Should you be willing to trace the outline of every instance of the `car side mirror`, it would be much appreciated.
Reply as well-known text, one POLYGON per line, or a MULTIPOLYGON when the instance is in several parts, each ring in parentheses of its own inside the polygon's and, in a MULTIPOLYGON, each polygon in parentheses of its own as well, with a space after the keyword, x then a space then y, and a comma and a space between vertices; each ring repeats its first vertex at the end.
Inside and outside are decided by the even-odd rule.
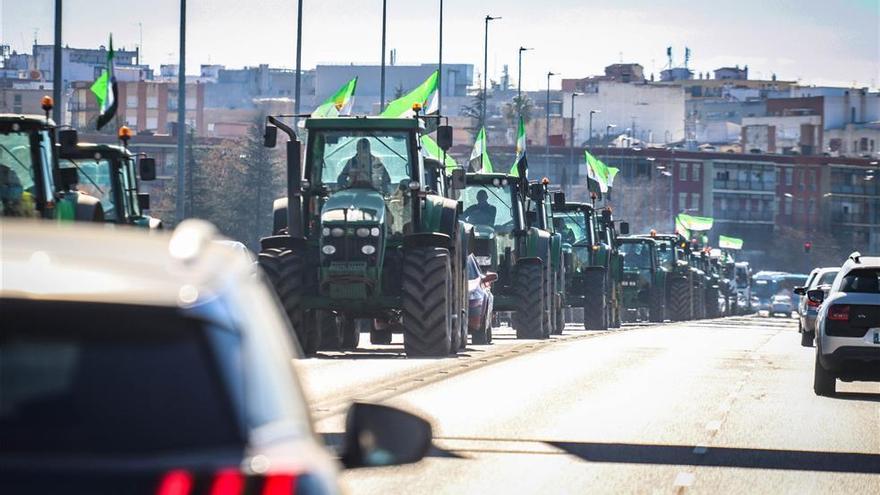
POLYGON ((824 291, 821 289, 813 289, 806 292, 807 296, 810 301, 816 304, 821 304, 824 300, 824 291))
POLYGON ((451 181, 450 188, 454 190, 461 190, 465 189, 466 185, 466 171, 462 168, 457 168, 452 170, 451 177, 451 181))
POLYGON ((452 147, 453 143, 453 130, 452 126, 446 125, 442 125, 437 127, 437 143, 440 149, 447 151, 452 147))
POLYGON ((564 191, 558 191, 553 193, 553 204, 554 208, 561 209, 566 205, 566 199, 564 191))
POLYGON ((62 150, 65 151, 73 150, 77 147, 78 141, 78 134, 77 130, 73 129, 64 129, 59 131, 58 132, 58 140, 62 150))
POLYGON ((139 166, 139 175, 141 180, 146 181, 152 181, 156 179, 156 163, 154 158, 150 157, 141 157, 138 164, 139 166))
POLYGON ((79 176, 78 169, 74 167, 67 168, 60 168, 60 178, 62 189, 66 191, 71 190, 73 186, 79 183, 79 176))
POLYGON ((482 281, 483 283, 490 284, 494 283, 498 278, 498 274, 494 272, 486 272, 483 276, 482 281))
POLYGON ((137 193, 137 200, 138 206, 140 210, 150 210, 150 197, 149 193, 137 193))
POLYGON ((264 143, 263 141, 264 147, 270 148, 274 148, 277 143, 277 127, 273 125, 267 124, 264 129, 264 143))
POLYGON ((803 297, 806 293, 806 287, 800 286, 798 287, 794 287, 793 292, 793 293, 803 297))
POLYGON ((628 235, 630 232, 630 227, 628 222, 621 222, 620 225, 619 229, 621 234, 624 235, 628 235))
POLYGON ((341 462, 347 468, 390 466, 417 462, 427 454, 432 441, 432 428, 429 422, 415 415, 388 406, 355 402, 347 414, 341 462))

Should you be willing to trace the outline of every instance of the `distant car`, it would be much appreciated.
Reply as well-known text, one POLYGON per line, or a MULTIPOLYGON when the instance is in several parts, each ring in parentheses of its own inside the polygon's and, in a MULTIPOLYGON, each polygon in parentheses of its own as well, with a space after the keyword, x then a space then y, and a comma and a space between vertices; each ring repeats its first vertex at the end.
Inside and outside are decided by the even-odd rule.
POLYGON ((781 315, 787 317, 791 317, 794 307, 791 296, 784 294, 777 294, 773 296, 772 295, 769 306, 769 315, 772 317, 777 315, 781 315))
POLYGON ((490 344, 492 340, 492 329, 494 297, 491 290, 491 285, 497 278, 497 274, 491 272, 483 273, 474 255, 468 255, 468 281, 469 301, 468 328, 474 344, 490 344))
POLYGON ((862 256, 858 253, 853 253, 840 269, 826 297, 821 287, 807 291, 807 296, 820 305, 816 322, 816 356, 814 378, 814 392, 822 397, 835 394, 837 378, 846 381, 880 381, 880 257, 862 256))
MULTIPOLYGON (((0 494, 50 493, 87 494, 289 493, 338 494, 337 464, 316 436, 292 362, 297 353, 289 323, 258 268, 240 251, 212 242, 216 231, 207 222, 184 221, 171 236, 42 223, 4 222, 0 260, 3 268, 0 307, 4 322, 0 335, 0 374, 3 384, 0 424, 0 494)), ((348 467, 384 465, 416 461, 425 454, 430 444, 430 425, 418 417, 382 406, 356 404, 349 412, 342 461, 348 467)))
POLYGON ((801 345, 808 347, 812 346, 815 338, 815 323, 818 312, 819 305, 806 296, 807 291, 818 288, 822 288, 826 296, 839 270, 839 267, 828 267, 824 268, 817 268, 812 271, 805 286, 795 288, 793 292, 801 296, 798 306, 798 311, 799 325, 798 329, 801 334, 801 345))

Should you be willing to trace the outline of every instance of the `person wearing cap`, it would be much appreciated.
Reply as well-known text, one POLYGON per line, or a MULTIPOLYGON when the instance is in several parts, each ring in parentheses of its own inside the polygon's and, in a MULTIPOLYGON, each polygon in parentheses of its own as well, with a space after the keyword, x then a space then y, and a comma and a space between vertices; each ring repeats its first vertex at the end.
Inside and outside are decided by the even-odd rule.
POLYGON ((36 211, 33 196, 30 192, 24 190, 21 181, 16 172, 4 164, 0 164, 0 216, 11 217, 32 217, 36 216, 36 211))
POLYGON ((496 207, 488 203, 488 193, 482 189, 477 192, 476 198, 478 203, 469 206, 463 213, 465 221, 477 225, 482 225, 495 227, 496 207))
POLYGON ((390 177, 382 160, 371 153, 370 141, 366 138, 360 138, 357 142, 357 153, 347 161, 337 180, 337 184, 342 187, 350 187, 367 184, 385 193, 389 192, 391 182, 390 177))

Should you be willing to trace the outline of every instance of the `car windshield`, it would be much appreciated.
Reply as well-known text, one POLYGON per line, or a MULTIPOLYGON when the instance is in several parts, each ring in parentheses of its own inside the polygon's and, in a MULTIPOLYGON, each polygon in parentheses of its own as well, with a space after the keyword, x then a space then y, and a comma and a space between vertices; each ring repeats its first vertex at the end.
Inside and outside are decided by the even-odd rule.
POLYGON ((201 450, 230 447, 242 443, 241 434, 218 367, 209 331, 200 321, 181 317, 175 309, 117 305, 6 301, 0 301, 4 314, 4 327, 0 339, 0 389, 3 393, 0 409, 0 455, 19 453, 122 454, 201 450))
POLYGON ((842 282, 840 291, 848 293, 863 293, 880 294, 880 268, 866 268, 853 270, 845 275, 842 282))
POLYGON ((311 147, 309 151, 312 165, 312 177, 314 182, 327 187, 331 192, 352 187, 362 187, 373 188, 387 196, 397 191, 401 182, 410 179, 413 160, 411 154, 411 139, 412 133, 404 131, 378 131, 317 131, 311 139, 311 147))
POLYGON ((592 231, 586 220, 586 215, 580 211, 555 211, 553 214, 556 232, 561 233, 563 241, 572 244, 583 241, 592 244, 592 231))
POLYGON ((462 219, 472 224, 492 227, 498 232, 512 232, 514 221, 513 214, 512 190, 510 185, 492 185, 470 184, 463 190, 460 198, 464 209, 462 219))
POLYGON ((834 270, 823 273, 813 284, 813 287, 824 285, 829 285, 833 283, 839 271, 840 270, 834 270))
POLYGON ((621 244, 620 251, 624 256, 624 269, 651 269, 651 251, 649 245, 645 243, 626 242, 621 244))
POLYGON ((0 201, 0 208, 2 208, 2 216, 11 217, 25 217, 36 216, 35 178, 32 160, 30 134, 26 132, 0 133, 0 201))
POLYGON ((101 201, 106 220, 116 220, 120 209, 117 208, 113 189, 113 169, 109 160, 105 158, 91 159, 77 159, 63 158, 58 161, 61 168, 77 168, 79 176, 79 182, 76 189, 101 201))

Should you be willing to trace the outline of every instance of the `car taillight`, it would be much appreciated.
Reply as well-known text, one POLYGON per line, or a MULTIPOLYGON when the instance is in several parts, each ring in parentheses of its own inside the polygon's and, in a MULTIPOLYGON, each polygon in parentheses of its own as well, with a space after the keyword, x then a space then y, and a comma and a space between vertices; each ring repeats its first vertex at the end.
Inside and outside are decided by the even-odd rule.
POLYGON ((166 473, 161 479, 156 495, 190 495, 193 484, 193 475, 189 472, 185 470, 173 470, 166 473))
POLYGON ((850 306, 846 305, 834 305, 829 308, 827 316, 829 320, 842 321, 849 321, 849 316, 850 306))
POLYGON ((817 302, 815 302, 807 297, 807 301, 806 302, 808 306, 813 307, 817 307, 821 304, 817 302))
POLYGON ((263 487, 262 495, 294 495, 296 491, 295 488, 296 476, 289 474, 272 474, 266 476, 263 487))
POLYGON ((245 480, 243 474, 237 469, 231 468, 222 470, 217 472, 211 484, 210 495, 241 495, 243 491, 245 480))

